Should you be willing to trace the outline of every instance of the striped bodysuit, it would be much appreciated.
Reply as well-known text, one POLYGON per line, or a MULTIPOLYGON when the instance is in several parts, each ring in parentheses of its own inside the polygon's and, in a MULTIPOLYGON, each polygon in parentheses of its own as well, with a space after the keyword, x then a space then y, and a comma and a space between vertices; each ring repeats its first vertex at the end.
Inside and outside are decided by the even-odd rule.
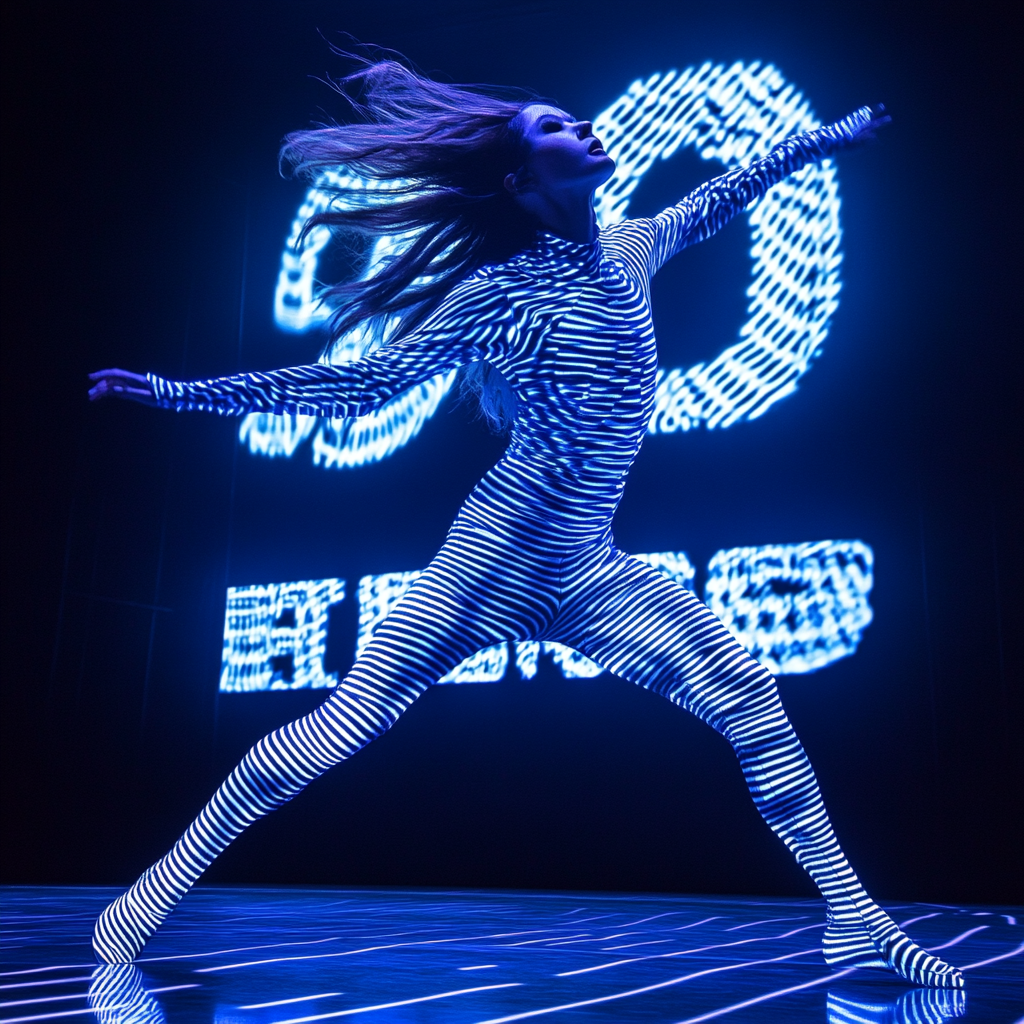
POLYGON ((480 269, 456 285, 421 327, 363 359, 339 365, 322 364, 187 383, 148 378, 163 407, 237 415, 254 411, 348 417, 366 413, 418 382, 458 366, 485 360, 505 377, 517 396, 517 412, 506 453, 466 500, 437 556, 383 623, 331 696, 315 711, 269 734, 252 748, 169 853, 105 911, 95 926, 94 948, 103 962, 129 962, 206 867, 248 824, 297 795, 309 782, 383 733, 414 700, 467 656, 500 641, 553 640, 575 648, 618 676, 664 695, 705 720, 732 743, 758 810, 809 873, 829 904, 824 954, 830 963, 887 965, 915 982, 958 988, 960 975, 914 945, 866 895, 837 844, 808 761, 786 717, 773 679, 691 592, 615 547, 610 527, 654 404, 657 358, 650 303, 650 279, 664 262, 683 248, 708 237, 782 178, 845 143, 871 114, 866 109, 835 125, 789 139, 759 161, 714 180, 654 218, 629 220, 602 231, 594 242, 580 245, 546 234, 509 262, 480 269))

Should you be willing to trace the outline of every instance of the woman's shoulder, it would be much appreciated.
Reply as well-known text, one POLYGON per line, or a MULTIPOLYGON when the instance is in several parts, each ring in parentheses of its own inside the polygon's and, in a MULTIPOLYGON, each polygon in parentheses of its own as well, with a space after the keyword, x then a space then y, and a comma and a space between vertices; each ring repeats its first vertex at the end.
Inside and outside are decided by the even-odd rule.
POLYGON ((601 228, 600 235, 601 242, 605 246, 624 245, 649 238, 654 232, 653 219, 648 217, 637 217, 624 219, 610 225, 601 228))
POLYGON ((445 293, 437 308, 430 316, 447 315, 458 310, 468 313, 476 312, 482 315, 487 311, 493 311, 495 304, 502 306, 508 301, 507 289, 510 282, 514 279, 514 275, 506 271, 504 263, 478 267, 451 285, 445 293))
POLYGON ((508 284, 516 278, 518 272, 507 262, 488 264, 476 269, 460 280, 453 290, 465 294, 474 294, 481 295, 503 291, 508 284))
POLYGON ((656 240, 656 224, 651 217, 625 219, 601 229, 600 238, 602 247, 608 255, 619 259, 628 264, 636 267, 638 272, 650 273, 649 266, 650 256, 656 240))
POLYGON ((531 249, 526 248, 505 259, 488 263, 477 269, 466 279, 499 287, 506 286, 536 275, 536 260, 531 249))

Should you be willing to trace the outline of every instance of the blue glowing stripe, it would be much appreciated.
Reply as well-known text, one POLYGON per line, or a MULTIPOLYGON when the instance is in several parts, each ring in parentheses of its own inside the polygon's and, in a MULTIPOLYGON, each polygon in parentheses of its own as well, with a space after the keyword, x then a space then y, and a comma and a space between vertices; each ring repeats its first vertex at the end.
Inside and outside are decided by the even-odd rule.
MULTIPOLYGON (((780 676, 813 672, 854 653, 873 614, 866 598, 871 591, 874 556, 862 541, 820 541, 806 544, 775 544, 760 548, 734 548, 716 553, 709 564, 705 601, 739 641, 770 671, 780 676)), ((228 588, 220 688, 224 692, 334 687, 338 676, 324 674, 329 607, 345 599, 344 580, 309 580, 304 582, 228 588)), ((359 655, 382 622, 422 573, 415 571, 363 576, 356 589, 359 613, 354 655, 359 655)), ((513 644, 515 665, 522 679, 535 679, 542 655, 548 655, 565 679, 591 679, 605 671, 591 659, 563 644, 533 640, 513 644)), ((509 644, 500 643, 474 653, 438 682, 443 683, 496 683, 505 678, 510 662, 509 644)), ((683 551, 662 551, 636 557, 692 591, 695 570, 683 551)))
POLYGON ((718 552, 710 561, 704 601, 757 660, 775 674, 796 674, 813 672, 856 651, 863 632, 874 616, 867 599, 873 584, 873 552, 866 544, 855 540, 737 548, 718 552))
MULTIPOLYGON (((739 338, 709 363, 660 370, 651 433, 669 433, 701 426, 722 427, 761 416, 774 403, 794 392, 826 337, 829 321, 838 306, 840 255, 839 199, 834 164, 826 159, 777 184, 750 212, 753 270, 746 323, 739 329, 739 338)), ((615 174, 596 195, 598 222, 607 226, 625 218, 633 192, 656 161, 670 158, 680 147, 693 146, 702 158, 736 168, 762 155, 783 138, 818 125, 808 102, 773 66, 758 63, 707 64, 639 79, 595 119, 595 129, 617 164, 615 174)), ((243 419, 239 438, 256 455, 290 457, 312 433, 313 463, 328 468, 354 467, 383 459, 415 437, 451 386, 453 374, 445 374, 409 390, 373 414, 356 420, 318 421, 311 417, 253 414, 243 419)), ((331 238, 324 226, 298 241, 305 219, 332 203, 331 187, 345 186, 371 198, 389 187, 338 171, 325 172, 304 197, 284 249, 274 299, 274 321, 285 331, 300 333, 321 325, 332 311, 319 301, 315 278, 320 254, 331 238)), ((331 355, 332 361, 354 360, 383 339, 372 339, 357 331, 340 340, 331 355)), ((364 273, 368 275, 407 240, 389 237, 378 239, 364 273)))
MULTIPOLYGON (((365 576, 358 583, 359 616, 356 649, 357 658, 369 642, 375 630, 401 599, 421 574, 418 570, 365 576)), ((439 684, 497 682, 505 676, 508 663, 508 645, 503 643, 483 649, 467 658, 441 679, 439 684)))
MULTIPOLYGON (((829 319, 838 307, 840 252, 839 200, 833 161, 810 165, 771 189, 751 210, 753 280, 748 289, 748 320, 739 331, 740 339, 709 363, 660 371, 655 407, 649 427, 651 433, 668 433, 700 426, 723 427, 760 416, 774 403, 792 393, 826 338, 829 319)), ((597 215, 602 226, 624 219, 631 195, 656 160, 669 158, 682 146, 693 146, 704 160, 718 160, 729 169, 749 163, 789 135, 815 128, 818 122, 805 98, 771 65, 735 63, 729 67, 709 63, 680 72, 671 71, 634 82, 624 94, 595 119, 595 131, 617 164, 615 174, 597 195, 597 215)))
MULTIPOLYGON (((810 673, 856 651, 863 629, 873 620, 868 598, 872 585, 873 551, 861 541, 823 542, 721 550, 710 560, 705 602, 757 659, 776 674, 810 673)), ((344 580, 323 580, 228 588, 220 691, 225 692, 336 687, 336 674, 326 675, 323 668, 329 608, 346 597, 344 580)), ((359 656, 382 621, 390 614, 421 573, 412 571, 363 576, 357 585, 358 623, 355 655, 359 656)), ((572 648, 545 640, 513 643, 515 665, 522 679, 535 678, 541 655, 549 656, 565 678, 594 678, 605 670, 572 648)), ((508 643, 487 647, 467 658, 438 682, 446 684, 497 682, 506 676, 511 658, 508 643)), ((696 571, 684 552, 660 552, 635 556, 692 591, 696 571)))
POLYGON ((335 687, 338 681, 335 674, 325 675, 323 661, 326 645, 329 607, 345 599, 345 582, 339 579, 319 580, 228 588, 220 686, 220 692, 232 692, 335 687))
MULTIPOLYGON (((565 678, 593 678, 603 673, 604 669, 596 663, 571 647, 550 641, 529 641, 516 643, 516 665, 523 679, 531 679, 536 676, 540 654, 549 654, 565 678)), ((688 589, 693 590, 695 571, 685 552, 662 552, 635 555, 639 559, 688 589)))

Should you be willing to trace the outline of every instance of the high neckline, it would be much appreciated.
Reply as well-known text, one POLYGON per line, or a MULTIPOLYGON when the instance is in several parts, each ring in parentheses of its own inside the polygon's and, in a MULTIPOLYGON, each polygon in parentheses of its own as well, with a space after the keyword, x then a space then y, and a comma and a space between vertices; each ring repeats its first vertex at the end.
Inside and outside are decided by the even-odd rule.
POLYGON ((601 252, 600 229, 598 229, 593 240, 589 242, 574 242, 563 238, 548 231, 543 231, 538 234, 534 249, 537 255, 545 260, 564 261, 590 266, 599 262, 601 252))

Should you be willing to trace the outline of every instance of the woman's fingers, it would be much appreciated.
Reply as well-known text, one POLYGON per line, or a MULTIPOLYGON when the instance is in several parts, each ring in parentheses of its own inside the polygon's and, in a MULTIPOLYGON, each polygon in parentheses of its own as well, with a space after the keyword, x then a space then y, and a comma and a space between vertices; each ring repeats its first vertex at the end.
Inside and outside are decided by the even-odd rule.
POLYGON ((123 398, 148 404, 155 404, 155 397, 146 377, 127 371, 116 369, 97 371, 88 375, 89 379, 95 382, 88 394, 90 401, 96 401, 111 396, 123 398))
POLYGON ((107 379, 111 379, 134 382, 136 385, 144 387, 148 390, 149 386, 148 379, 143 375, 138 374, 120 369, 113 368, 97 371, 89 374, 89 379, 95 381, 99 381, 107 379))

